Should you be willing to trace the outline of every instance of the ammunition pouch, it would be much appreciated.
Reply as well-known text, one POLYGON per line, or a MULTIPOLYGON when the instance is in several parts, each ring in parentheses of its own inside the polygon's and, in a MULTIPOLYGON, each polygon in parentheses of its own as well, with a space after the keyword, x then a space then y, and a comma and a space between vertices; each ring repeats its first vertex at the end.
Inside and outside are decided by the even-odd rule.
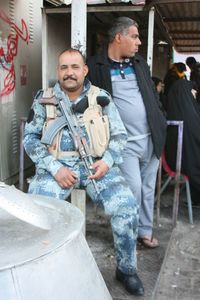
MULTIPOLYGON (((97 102, 98 96, 101 90, 97 87, 92 85, 88 91, 87 100, 87 107, 88 108, 84 107, 83 120, 88 136, 89 140, 91 155, 94 157, 101 157, 107 148, 109 141, 110 136, 109 131, 109 121, 107 116, 102 114, 102 106, 109 104, 109 99, 102 99, 105 97, 99 97, 99 99, 105 104, 101 106, 97 102)), ((46 109, 47 118, 43 128, 43 136, 42 141, 44 138, 44 134, 53 124, 58 117, 56 108, 57 100, 53 94, 53 90, 54 89, 50 88, 44 91, 43 96, 40 100, 40 103, 45 105, 46 109)), ((78 156, 78 152, 74 151, 66 151, 64 152, 60 150, 60 143, 63 129, 61 128, 58 133, 54 136, 52 143, 48 147, 49 152, 58 159, 63 157, 70 156, 78 156)), ((72 110, 77 111, 77 108, 72 110)), ((48 142, 45 143, 48 145, 48 142)))
POLYGON ((107 148, 109 141, 110 137, 109 130, 109 123, 108 118, 107 116, 102 114, 102 108, 101 106, 97 104, 97 97, 100 91, 98 87, 94 86, 91 86, 91 87, 88 94, 88 101, 89 107, 84 111, 83 116, 83 120, 89 139, 90 143, 90 147, 91 153, 93 157, 101 157, 107 148))

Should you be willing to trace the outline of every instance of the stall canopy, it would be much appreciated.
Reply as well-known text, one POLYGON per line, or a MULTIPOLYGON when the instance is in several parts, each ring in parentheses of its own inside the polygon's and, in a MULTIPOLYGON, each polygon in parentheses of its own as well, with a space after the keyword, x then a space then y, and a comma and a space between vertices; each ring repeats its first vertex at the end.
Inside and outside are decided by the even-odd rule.
POLYGON ((154 6, 156 9, 161 27, 164 27, 167 36, 177 52, 189 53, 187 52, 200 53, 200 0, 192 0, 188 1, 184 0, 176 0, 178 1, 170 0, 155 0, 153 1, 147 1, 150 7, 154 6))
MULTIPOLYGON (((104 6, 104 12, 113 10, 117 15, 116 5, 122 11, 125 6, 143 7, 143 11, 152 9, 150 8, 155 6, 155 26, 154 43, 164 42, 175 48, 177 52, 188 53, 200 53, 200 0, 148 0, 144 1, 140 0, 87 0, 88 8, 91 12, 91 6, 97 7, 96 11, 104 6)), ((73 0, 48 0, 44 2, 57 7, 61 6, 62 7, 70 5, 73 0)), ((143 17, 140 15, 139 24, 143 24, 142 29, 142 34, 146 39, 145 32, 148 32, 148 24, 140 19, 143 17)), ((145 12, 144 14, 144 21, 146 18, 145 12)), ((136 20, 137 18, 137 11, 136 14, 136 20)))

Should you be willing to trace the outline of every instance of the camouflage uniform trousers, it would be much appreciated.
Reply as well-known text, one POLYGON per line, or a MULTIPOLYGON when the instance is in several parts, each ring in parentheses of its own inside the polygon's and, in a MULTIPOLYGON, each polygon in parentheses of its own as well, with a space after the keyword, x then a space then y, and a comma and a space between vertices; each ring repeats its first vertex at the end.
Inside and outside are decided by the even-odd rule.
MULTIPOLYGON (((102 205, 106 214, 110 217, 117 263, 117 267, 124 273, 130 275, 134 273, 137 268, 136 245, 138 230, 139 208, 137 202, 127 184, 118 167, 113 167, 108 171, 106 175, 96 182, 101 193, 97 196, 93 185, 91 181, 87 179, 87 175, 84 166, 80 163, 72 167, 78 176, 78 181, 75 186, 76 188, 83 187, 91 199, 98 205, 102 205)), ((39 170, 31 181, 29 188, 29 193, 37 194, 54 197, 63 200, 67 199, 73 189, 65 189, 61 188, 49 172, 43 170, 39 170)))

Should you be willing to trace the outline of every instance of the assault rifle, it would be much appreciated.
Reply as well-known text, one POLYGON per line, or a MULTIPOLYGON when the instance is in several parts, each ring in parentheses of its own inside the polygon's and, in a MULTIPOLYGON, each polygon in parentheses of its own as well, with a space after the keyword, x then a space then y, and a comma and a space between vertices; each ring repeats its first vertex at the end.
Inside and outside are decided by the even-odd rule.
MULTIPOLYGON (((83 160, 85 168, 90 176, 91 175, 93 174, 91 167, 93 163, 93 161, 88 144, 82 130, 79 125, 75 115, 70 107, 67 107, 67 106, 63 99, 59 99, 58 103, 62 113, 62 116, 58 118, 55 122, 57 124, 51 124, 45 133, 41 141, 43 143, 49 145, 51 145, 54 137, 57 132, 62 128, 67 125, 75 146, 76 151, 78 151, 82 160, 83 160)), ((100 193, 97 185, 95 180, 91 179, 92 182, 97 194, 99 194, 100 193)))

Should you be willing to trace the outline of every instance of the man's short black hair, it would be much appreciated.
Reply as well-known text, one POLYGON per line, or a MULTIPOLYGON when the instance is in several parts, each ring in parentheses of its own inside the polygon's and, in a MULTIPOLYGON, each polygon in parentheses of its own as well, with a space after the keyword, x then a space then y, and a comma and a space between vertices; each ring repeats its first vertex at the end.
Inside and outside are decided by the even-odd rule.
POLYGON ((74 52, 79 53, 83 59, 84 63, 86 63, 86 59, 82 52, 79 50, 75 48, 70 48, 72 47, 68 48, 67 48, 62 51, 59 55, 59 58, 63 53, 68 52, 73 53, 74 52))

